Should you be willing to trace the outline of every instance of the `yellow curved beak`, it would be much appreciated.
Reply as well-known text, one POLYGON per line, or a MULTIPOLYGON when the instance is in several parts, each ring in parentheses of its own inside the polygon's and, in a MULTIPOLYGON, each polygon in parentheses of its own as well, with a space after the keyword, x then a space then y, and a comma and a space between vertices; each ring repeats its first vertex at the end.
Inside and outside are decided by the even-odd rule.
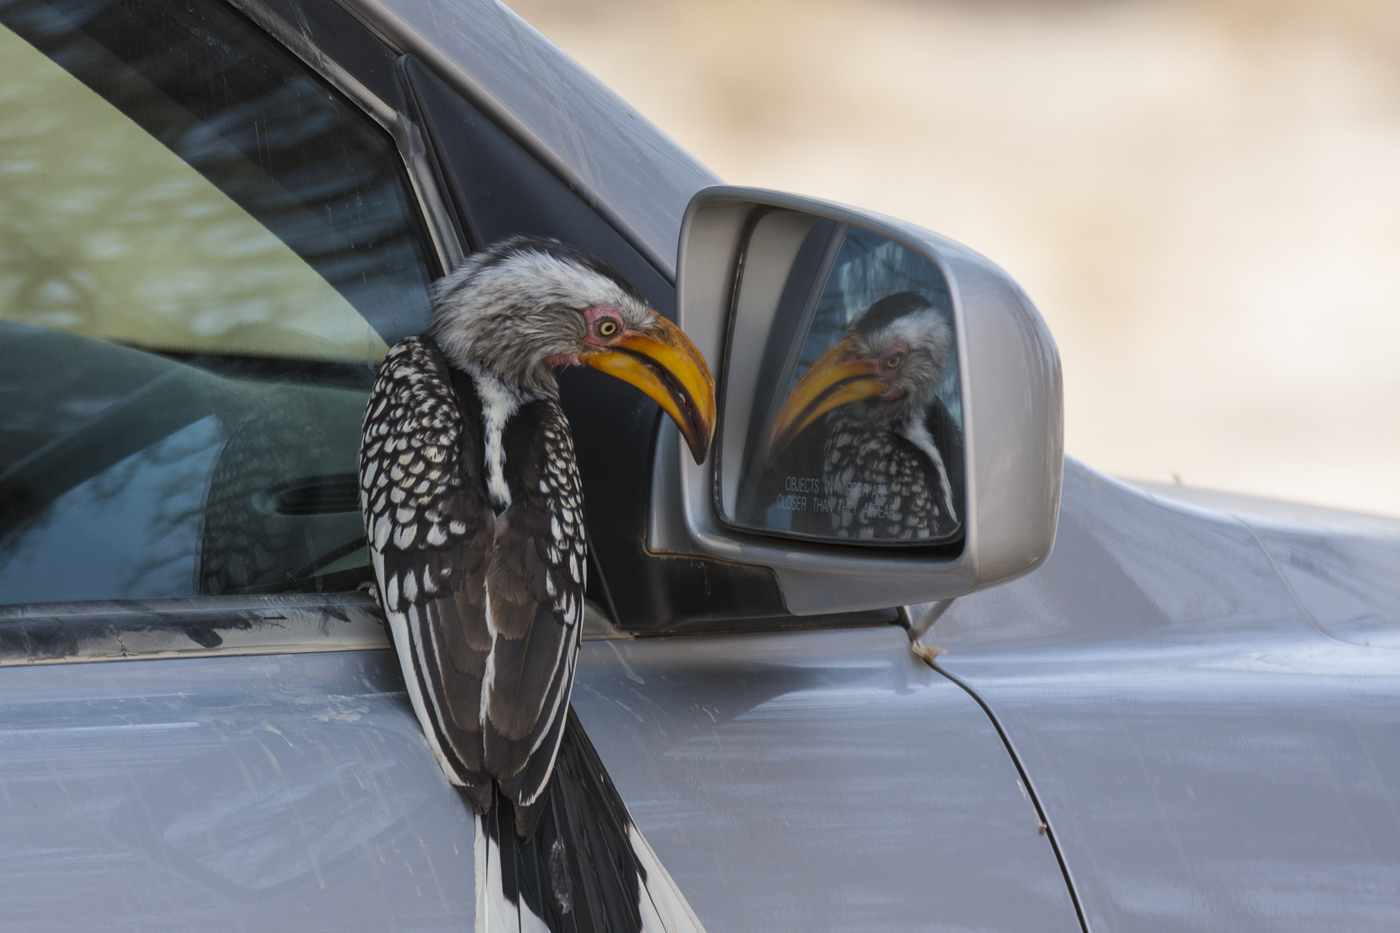
POLYGON ((579 354, 579 361, 634 385, 656 402, 674 421, 688 445, 697 464, 704 462, 712 439, 716 418, 716 406, 713 377, 702 355, 681 330, 668 320, 657 315, 657 332, 650 334, 636 332, 628 333, 611 346, 586 351, 579 354))
POLYGON ((794 387, 773 425, 768 447, 768 459, 770 463, 803 431, 818 418, 841 405, 882 394, 889 387, 878 379, 878 362, 859 356, 853 341, 847 337, 833 346, 810 367, 794 387))

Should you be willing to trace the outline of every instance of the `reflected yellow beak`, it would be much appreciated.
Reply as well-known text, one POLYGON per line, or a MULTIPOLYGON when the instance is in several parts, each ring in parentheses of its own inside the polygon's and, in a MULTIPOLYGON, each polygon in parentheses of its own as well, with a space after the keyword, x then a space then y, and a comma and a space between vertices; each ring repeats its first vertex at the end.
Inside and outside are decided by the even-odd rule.
POLYGON ((807 370, 793 389, 774 423, 768 446, 768 459, 771 464, 793 440, 818 418, 841 405, 882 394, 889 387, 878 379, 878 362, 859 356, 852 339, 846 338, 834 345, 807 370))
POLYGON ((682 331, 668 320, 657 315, 657 332, 650 334, 630 332, 610 346, 585 351, 579 354, 580 361, 634 385, 656 402, 674 421, 688 445, 697 464, 704 462, 712 439, 716 418, 716 406, 713 377, 703 357, 682 331))

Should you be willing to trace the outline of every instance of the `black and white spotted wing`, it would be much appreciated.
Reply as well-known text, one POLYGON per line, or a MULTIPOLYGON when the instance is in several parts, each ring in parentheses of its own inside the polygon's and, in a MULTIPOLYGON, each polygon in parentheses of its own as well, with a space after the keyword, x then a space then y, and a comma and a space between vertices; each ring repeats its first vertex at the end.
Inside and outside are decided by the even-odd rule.
POLYGON ((947 536, 959 527, 944 487, 942 463, 936 465, 911 442, 888 428, 863 424, 848 418, 834 419, 824 452, 824 486, 831 500, 830 529, 837 537, 870 540, 925 540, 947 536))
POLYGON ((518 822, 526 820, 547 783, 567 712, 581 627, 585 556, 581 491, 566 420, 553 399, 534 400, 520 406, 505 424, 501 447, 508 464, 509 503, 498 512, 486 490, 481 398, 470 375, 452 370, 435 342, 422 335, 403 340, 387 355, 372 392, 363 428, 360 474, 362 502, 381 599, 392 630, 415 711, 448 778, 464 787, 483 812, 491 807, 494 781, 516 804, 518 822))

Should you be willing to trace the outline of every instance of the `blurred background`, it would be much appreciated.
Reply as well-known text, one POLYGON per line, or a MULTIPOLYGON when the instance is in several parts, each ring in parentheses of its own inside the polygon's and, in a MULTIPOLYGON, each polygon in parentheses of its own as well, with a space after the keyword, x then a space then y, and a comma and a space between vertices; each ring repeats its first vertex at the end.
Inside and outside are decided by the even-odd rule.
POLYGON ((1043 312, 1059 344, 1065 371, 1067 452, 1113 475, 1249 493, 1400 516, 1400 4, 1392 0, 507 0, 508 5, 730 183, 779 188, 870 208, 921 224, 975 248, 1009 270, 1043 312))

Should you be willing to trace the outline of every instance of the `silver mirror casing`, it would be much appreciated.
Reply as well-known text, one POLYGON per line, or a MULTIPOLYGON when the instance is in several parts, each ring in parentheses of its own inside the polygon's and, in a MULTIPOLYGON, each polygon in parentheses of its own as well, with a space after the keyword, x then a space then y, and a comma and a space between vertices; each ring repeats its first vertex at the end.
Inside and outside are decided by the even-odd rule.
MULTIPOLYGON (((759 189, 717 186, 700 190, 691 201, 682 226, 678 262, 678 323, 714 367, 722 387, 727 384, 728 340, 742 252, 755 216, 773 209, 799 212, 876 232, 928 258, 945 274, 951 294, 961 380, 966 471, 965 531, 961 552, 952 557, 925 549, 870 548, 778 538, 725 526, 715 514, 716 455, 695 466, 672 424, 664 419, 653 468, 647 549, 657 554, 694 555, 768 567, 776 574, 787 610, 797 616, 848 612, 927 602, 959 596, 1027 573, 1046 559, 1054 541, 1063 469, 1061 369, 1055 343, 1039 313, 1009 275, 982 256, 946 238, 902 221, 824 201, 759 189)), ((760 246, 742 257, 744 277, 783 277, 793 255, 764 255, 760 246)), ((722 398, 716 443, 724 444, 724 402, 722 398)))

